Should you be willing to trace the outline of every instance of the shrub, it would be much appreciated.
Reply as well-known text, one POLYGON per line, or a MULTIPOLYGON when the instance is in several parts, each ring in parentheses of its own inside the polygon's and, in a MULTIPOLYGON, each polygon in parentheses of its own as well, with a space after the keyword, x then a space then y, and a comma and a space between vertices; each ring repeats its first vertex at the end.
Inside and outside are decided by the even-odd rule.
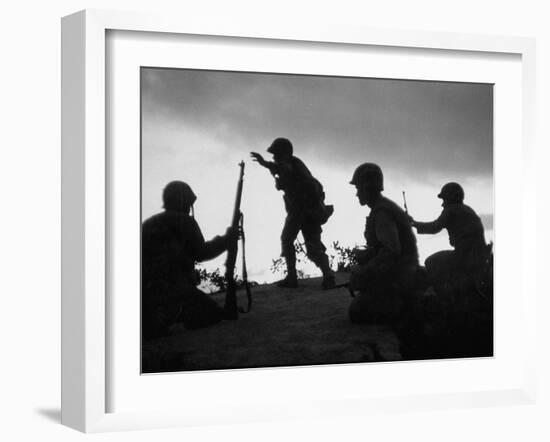
MULTIPOLYGON (((226 282, 225 275, 221 273, 219 267, 212 271, 209 271, 199 266, 196 269, 197 282, 203 290, 210 294, 222 292, 226 290, 226 282)), ((237 274, 234 276, 237 289, 245 288, 244 280, 237 274)), ((250 287, 258 285, 258 283, 253 281, 247 281, 250 287)))
MULTIPOLYGON (((355 247, 343 246, 338 241, 334 241, 328 251, 329 263, 331 268, 336 271, 349 272, 357 263, 354 251, 355 247)), ((305 247, 305 243, 297 241, 294 244, 296 255, 296 260, 297 264, 303 263, 307 257, 307 253, 305 247)), ((279 257, 272 260, 272 264, 269 270, 274 274, 279 273, 286 269, 285 261, 283 257, 279 257)), ((297 270, 298 278, 302 279, 311 276, 306 274, 302 270, 297 270)))

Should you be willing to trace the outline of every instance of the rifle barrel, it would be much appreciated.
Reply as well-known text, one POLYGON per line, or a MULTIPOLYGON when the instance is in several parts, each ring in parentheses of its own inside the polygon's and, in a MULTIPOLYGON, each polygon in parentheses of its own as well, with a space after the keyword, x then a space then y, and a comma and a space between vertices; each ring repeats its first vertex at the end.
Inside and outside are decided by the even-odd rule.
MULTIPOLYGON (((238 234, 233 243, 228 247, 225 265, 226 292, 226 296, 224 308, 229 318, 230 316, 234 319, 238 319, 238 311, 236 295, 236 284, 234 276, 235 267, 238 250, 238 234)), ((234 207, 231 227, 238 230, 241 217, 241 213, 240 208, 242 196, 244 171, 244 161, 239 162, 240 170, 234 207)))

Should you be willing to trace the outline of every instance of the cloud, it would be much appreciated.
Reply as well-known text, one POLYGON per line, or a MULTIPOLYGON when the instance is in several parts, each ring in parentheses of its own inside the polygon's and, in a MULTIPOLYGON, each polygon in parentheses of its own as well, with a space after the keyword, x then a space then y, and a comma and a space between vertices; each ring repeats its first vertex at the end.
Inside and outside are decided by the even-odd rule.
MULTIPOLYGON (((363 230, 368 209, 359 205, 349 180, 356 165, 366 161, 378 162, 384 170, 385 195, 402 205, 402 192, 406 191, 409 210, 418 220, 433 220, 441 213, 441 202, 436 196, 444 182, 459 181, 465 189, 467 203, 480 213, 486 229, 492 230, 493 193, 492 86, 477 84, 316 77, 291 75, 255 74, 144 68, 142 74, 142 216, 146 218, 161 209, 161 189, 174 178, 190 182, 198 197, 195 207, 197 219, 207 239, 224 232, 232 213, 237 174, 237 162, 248 159, 249 151, 264 151, 276 136, 286 136, 293 141, 296 153, 324 185, 328 203, 335 205, 335 213, 323 228, 323 240, 328 247, 335 239, 348 246, 364 243, 363 230)), ((267 171, 254 163, 247 161, 242 207, 247 231, 247 253, 250 276, 261 279, 276 278, 268 272, 272 260, 280 255, 280 234, 285 214, 281 193, 275 190, 272 178, 267 171)), ((421 236, 418 243, 422 260, 431 253, 449 247, 447 233, 421 236)), ((207 268, 223 267, 224 256, 205 264, 207 268)))
POLYGON ((310 155, 335 166, 348 169, 364 161, 371 161, 418 176, 443 177, 450 175, 462 177, 492 176, 492 85, 480 84, 303 76, 296 75, 242 73, 142 68, 142 94, 144 126, 162 128, 185 127, 204 132, 238 149, 263 150, 276 136, 286 136, 292 140, 298 155, 310 155))

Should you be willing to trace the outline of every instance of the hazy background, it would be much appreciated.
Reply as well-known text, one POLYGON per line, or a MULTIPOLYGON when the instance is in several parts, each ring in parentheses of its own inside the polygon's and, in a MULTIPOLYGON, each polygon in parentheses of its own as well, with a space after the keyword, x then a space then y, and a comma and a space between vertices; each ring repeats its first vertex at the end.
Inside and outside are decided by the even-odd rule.
MULTIPOLYGON (((161 192, 164 186, 172 180, 182 180, 191 185, 198 197, 195 207, 196 218, 207 239, 224 232, 231 219, 238 174, 238 161, 245 160, 245 183, 242 206, 245 222, 249 279, 268 282, 279 277, 269 271, 272 260, 280 255, 280 235, 285 215, 281 193, 275 189, 273 179, 267 170, 249 160, 249 151, 258 151, 271 160, 266 150, 274 138, 282 136, 292 140, 295 155, 302 159, 325 187, 326 202, 335 206, 335 213, 324 227, 323 240, 328 248, 334 240, 349 246, 363 244, 364 223, 369 209, 359 205, 349 181, 356 166, 366 161, 378 163, 384 171, 386 196, 402 205, 402 190, 406 191, 409 212, 418 220, 426 221, 435 219, 441 211, 441 201, 436 196, 444 182, 455 181, 462 183, 466 193, 466 202, 482 216, 488 240, 493 238, 493 85, 457 83, 207 71, 142 68, 142 220, 162 210, 161 192)), ((444 231, 437 235, 418 235, 421 262, 431 253, 449 247, 447 235, 444 231)), ((205 265, 209 269, 223 268, 224 256, 205 265)), ((302 269, 311 274, 318 274, 314 266, 308 265, 302 269)))

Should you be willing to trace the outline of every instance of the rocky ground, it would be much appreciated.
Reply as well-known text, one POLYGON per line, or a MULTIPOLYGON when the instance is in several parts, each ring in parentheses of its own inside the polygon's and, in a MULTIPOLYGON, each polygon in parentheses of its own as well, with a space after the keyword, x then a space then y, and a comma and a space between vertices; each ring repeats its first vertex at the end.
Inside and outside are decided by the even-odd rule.
MULTIPOLYGON (((308 365, 401 360, 396 334, 388 326, 354 325, 348 320, 347 311, 351 298, 346 287, 324 291, 320 289, 320 277, 300 281, 300 287, 296 289, 281 289, 273 285, 258 286, 253 288, 253 304, 251 313, 241 315, 237 321, 224 321, 207 329, 187 330, 176 324, 173 336, 153 340, 143 344, 142 372, 153 372, 308 365)), ((223 306, 224 293, 211 296, 223 306)), ((245 293, 239 293, 240 305, 246 305, 245 293)), ((347 281, 347 274, 338 274, 338 282, 347 281)))

